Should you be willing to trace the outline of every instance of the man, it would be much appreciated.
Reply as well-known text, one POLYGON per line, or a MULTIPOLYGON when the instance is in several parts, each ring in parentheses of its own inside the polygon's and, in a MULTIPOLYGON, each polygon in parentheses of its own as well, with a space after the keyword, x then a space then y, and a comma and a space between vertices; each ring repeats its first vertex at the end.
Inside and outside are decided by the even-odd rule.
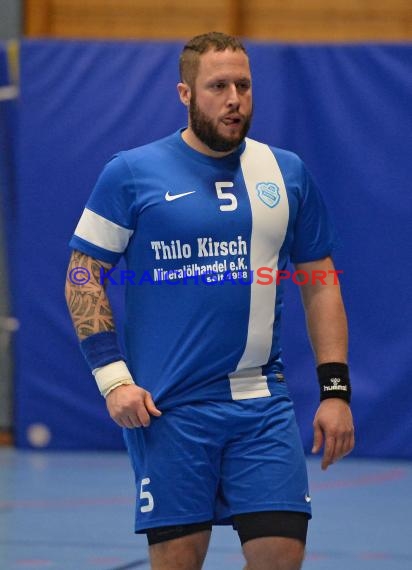
POLYGON ((103 170, 71 240, 72 252, 65 295, 81 345, 113 420, 123 427, 137 485, 136 532, 147 533, 152 570, 200 570, 207 550, 212 524, 233 524, 238 531, 249 570, 298 570, 302 563, 308 523, 311 513, 305 461, 291 402, 283 376, 278 335, 282 293, 275 272, 284 270, 289 257, 303 276, 320 270, 326 279, 310 279, 301 287, 308 327, 318 367, 322 399, 314 421, 314 453, 324 445, 323 469, 351 451, 354 441, 347 359, 347 331, 345 314, 332 263, 333 234, 323 202, 298 156, 245 138, 252 116, 252 88, 248 56, 239 40, 218 32, 195 37, 184 47, 180 61, 181 81, 178 85, 179 100, 188 108, 188 127, 160 141, 116 155, 103 170), (123 254, 127 264, 125 343, 127 358, 122 355, 116 340, 113 318, 104 285, 110 279, 117 279, 115 265, 123 254), (84 267, 92 277, 85 286, 72 283, 71 276, 84 267))

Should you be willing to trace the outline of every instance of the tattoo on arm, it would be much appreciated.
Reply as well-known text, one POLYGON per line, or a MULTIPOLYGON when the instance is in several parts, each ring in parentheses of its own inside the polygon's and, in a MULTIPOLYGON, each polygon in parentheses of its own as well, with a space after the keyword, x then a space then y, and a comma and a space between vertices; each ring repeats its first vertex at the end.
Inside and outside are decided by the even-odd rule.
POLYGON ((81 341, 87 337, 96 333, 115 330, 112 311, 108 297, 104 286, 100 281, 100 272, 101 268, 107 270, 113 266, 109 264, 95 259, 78 251, 73 251, 67 273, 65 292, 67 304, 70 312, 77 335, 81 341), (90 280, 84 284, 76 284, 70 278, 70 271, 77 267, 86 268, 90 275, 90 280))

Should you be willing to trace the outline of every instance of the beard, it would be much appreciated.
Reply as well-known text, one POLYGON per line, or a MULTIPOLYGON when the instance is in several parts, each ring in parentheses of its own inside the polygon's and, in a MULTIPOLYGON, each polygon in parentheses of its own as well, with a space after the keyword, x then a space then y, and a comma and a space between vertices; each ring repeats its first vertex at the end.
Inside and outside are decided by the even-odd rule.
POLYGON ((226 137, 221 135, 211 119, 198 108, 195 96, 192 96, 189 107, 190 125, 197 138, 214 151, 221 152, 228 152, 237 148, 247 135, 251 124, 252 112, 244 118, 243 126, 238 136, 234 137, 226 137))

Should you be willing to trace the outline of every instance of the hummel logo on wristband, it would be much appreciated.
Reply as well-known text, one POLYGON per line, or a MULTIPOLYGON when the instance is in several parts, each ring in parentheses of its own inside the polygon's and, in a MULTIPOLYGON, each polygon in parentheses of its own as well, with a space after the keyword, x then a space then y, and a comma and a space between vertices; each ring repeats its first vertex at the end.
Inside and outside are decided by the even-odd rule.
POLYGON ((326 391, 332 391, 337 390, 348 391, 348 386, 345 384, 340 384, 342 379, 338 378, 331 378, 330 381, 332 385, 333 386, 323 385, 323 390, 326 391))

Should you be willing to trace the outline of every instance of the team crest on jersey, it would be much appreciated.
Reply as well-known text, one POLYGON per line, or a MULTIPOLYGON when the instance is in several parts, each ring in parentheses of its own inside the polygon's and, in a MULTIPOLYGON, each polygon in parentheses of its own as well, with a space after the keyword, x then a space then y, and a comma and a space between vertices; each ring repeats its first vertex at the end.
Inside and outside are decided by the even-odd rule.
POLYGON ((261 182, 256 185, 256 189, 258 196, 263 203, 269 207, 273 208, 279 203, 280 199, 279 187, 275 183, 271 182, 261 182))

